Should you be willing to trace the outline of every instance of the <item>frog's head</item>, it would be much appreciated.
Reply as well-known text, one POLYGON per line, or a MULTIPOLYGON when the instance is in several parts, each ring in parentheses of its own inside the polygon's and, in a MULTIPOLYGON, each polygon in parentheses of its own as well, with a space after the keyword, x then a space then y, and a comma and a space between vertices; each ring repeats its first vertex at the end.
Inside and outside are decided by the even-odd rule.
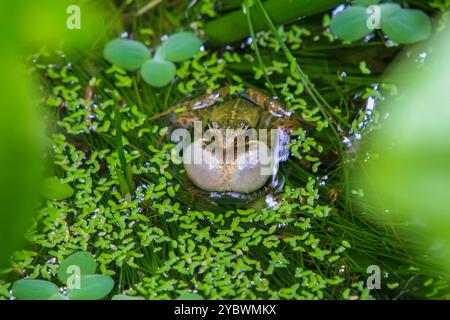
POLYGON ((213 106, 208 116, 209 123, 220 128, 227 128, 238 129, 244 127, 256 128, 258 125, 260 117, 260 110, 258 106, 250 100, 240 96, 226 99, 223 103, 213 106))

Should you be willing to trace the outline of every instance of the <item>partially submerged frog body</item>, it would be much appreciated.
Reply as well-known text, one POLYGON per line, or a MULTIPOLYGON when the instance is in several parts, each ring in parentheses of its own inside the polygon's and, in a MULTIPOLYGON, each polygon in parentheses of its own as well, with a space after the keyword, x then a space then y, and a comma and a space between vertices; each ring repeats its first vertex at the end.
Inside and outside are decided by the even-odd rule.
POLYGON ((171 110, 185 109, 187 110, 173 115, 174 126, 191 127, 195 121, 202 121, 206 123, 217 122, 221 128, 237 128, 243 124, 247 124, 249 128, 279 128, 284 130, 290 132, 298 128, 300 124, 300 118, 285 110, 279 101, 272 98, 268 95, 259 90, 253 89, 247 89, 239 94, 231 95, 228 87, 224 87, 213 93, 202 96, 198 98, 183 102, 170 109, 171 110))
POLYGON ((183 152, 183 163, 189 178, 199 188, 207 191, 216 192, 250 193, 261 189, 276 173, 279 161, 286 160, 286 155, 280 155, 278 149, 271 145, 271 136, 274 131, 268 131, 268 139, 259 139, 259 135, 249 134, 262 129, 279 129, 277 138, 285 146, 289 140, 289 133, 300 125, 299 119, 285 111, 279 102, 259 91, 252 89, 248 89, 236 95, 229 95, 229 88, 223 88, 218 91, 200 98, 184 102, 174 107, 178 110, 183 107, 187 110, 173 115, 173 122, 176 127, 192 128, 195 122, 201 122, 204 136, 193 140, 183 152), (275 166, 268 171, 267 163, 261 155, 270 155, 272 163, 276 162, 275 166), (200 155, 201 161, 193 161, 195 154, 200 155), (204 138, 209 133, 213 138, 208 140, 204 138), (238 147, 238 142, 242 142, 242 147, 238 147))

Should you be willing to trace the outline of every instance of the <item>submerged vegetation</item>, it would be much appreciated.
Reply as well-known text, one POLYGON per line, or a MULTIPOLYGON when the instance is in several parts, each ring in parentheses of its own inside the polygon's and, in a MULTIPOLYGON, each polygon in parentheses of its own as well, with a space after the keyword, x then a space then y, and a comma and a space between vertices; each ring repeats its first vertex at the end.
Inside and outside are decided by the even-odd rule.
MULTIPOLYGON (((331 10, 342 1, 325 1, 323 7, 307 10, 304 19, 272 18, 276 13, 265 11, 262 1, 224 1, 200 0, 194 1, 164 1, 142 13, 147 1, 103 1, 104 14, 110 18, 104 32, 90 51, 41 49, 28 57, 29 71, 39 84, 41 104, 47 126, 48 148, 45 157, 48 164, 42 204, 26 235, 27 247, 13 254, 9 268, 0 271, 0 298, 11 299, 13 282, 17 288, 27 279, 64 283, 59 270, 67 258, 78 252, 89 252, 95 259, 90 275, 97 273, 115 281, 108 298, 124 299, 136 296, 152 299, 198 298, 213 299, 396 299, 445 297, 448 293, 448 275, 414 255, 410 244, 394 226, 380 224, 370 218, 371 214, 385 211, 366 200, 365 190, 351 180, 350 171, 366 160, 356 152, 356 144, 377 129, 383 114, 376 108, 384 99, 398 94, 396 84, 383 79, 383 73, 402 47, 378 31, 357 42, 341 41, 330 30, 331 10), (280 166, 277 183, 252 194, 233 197, 199 190, 188 180, 182 164, 170 160, 174 145, 168 138, 170 122, 160 114, 171 115, 186 111, 170 107, 206 93, 212 93, 226 85, 233 95, 248 88, 263 89, 280 101, 288 111, 302 118, 302 125, 291 134, 289 159, 280 166), (170 63, 173 73, 162 82, 146 73, 126 71, 149 68, 146 64, 177 32, 190 30, 204 41, 203 47, 180 57, 170 56, 168 48, 159 63, 170 63), (229 14, 245 18, 245 31, 221 30, 229 36, 208 45, 208 36, 229 14), (141 42, 126 42, 136 49, 138 60, 124 63, 108 49, 103 51, 108 42, 119 37, 141 42), (382 289, 370 290, 366 285, 368 267, 374 265, 382 270, 382 289)), ((431 16, 437 13, 437 1, 408 1, 409 5, 431 16)), ((411 48, 410 59, 416 59, 424 48, 411 48)), ((52 298, 59 287, 46 284, 52 298)), ((93 297, 103 299, 109 292, 93 297)), ((306 1, 311 6, 322 1, 306 1)))

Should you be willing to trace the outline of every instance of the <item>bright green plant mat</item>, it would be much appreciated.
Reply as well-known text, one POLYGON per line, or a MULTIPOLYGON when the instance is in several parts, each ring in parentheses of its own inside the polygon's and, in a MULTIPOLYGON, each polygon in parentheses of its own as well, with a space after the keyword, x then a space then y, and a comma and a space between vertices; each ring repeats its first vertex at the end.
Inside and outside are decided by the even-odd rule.
MULTIPOLYGON (((42 109, 46 111, 52 147, 48 157, 53 166, 48 175, 73 188, 74 195, 64 189, 65 200, 55 196, 44 203, 27 235, 28 248, 14 254, 11 268, 3 273, 0 292, 6 298, 12 281, 28 276, 33 279, 56 280, 60 262, 75 251, 88 251, 95 254, 99 273, 113 277, 115 285, 112 293, 142 296, 149 299, 176 298, 189 292, 207 298, 338 299, 411 297, 440 294, 442 283, 435 269, 418 264, 397 232, 366 220, 363 213, 368 210, 376 210, 365 203, 363 190, 354 190, 349 181, 350 157, 345 151, 345 141, 367 133, 376 126, 378 113, 367 108, 369 101, 377 103, 384 97, 395 93, 395 85, 379 82, 387 63, 380 56, 390 61, 398 51, 378 41, 345 45, 335 40, 326 28, 330 17, 309 20, 278 29, 279 39, 270 31, 257 33, 258 50, 249 46, 237 51, 205 51, 178 65, 176 82, 161 89, 153 88, 142 82, 138 73, 131 73, 110 64, 102 58, 102 47, 122 30, 120 16, 107 29, 107 36, 90 52, 74 54, 42 51, 32 56, 32 72, 41 85, 42 109), (289 110, 302 116, 309 125, 294 132, 290 148, 292 156, 280 169, 285 181, 284 188, 272 192, 277 205, 269 208, 263 199, 255 197, 250 202, 231 199, 211 199, 202 192, 191 189, 181 166, 169 161, 172 145, 166 138, 167 122, 147 119, 190 96, 212 91, 228 84, 233 92, 249 87, 265 88, 277 94, 289 110), (370 291, 365 286, 368 265, 379 265, 385 274, 383 290, 370 291)), ((180 30, 184 7, 169 11, 162 7, 146 15, 134 18, 131 27, 137 39, 147 44, 157 44, 160 35, 180 30)), ((210 1, 192 9, 202 16, 212 16, 210 1)), ((120 10, 131 9, 125 5, 120 10)))

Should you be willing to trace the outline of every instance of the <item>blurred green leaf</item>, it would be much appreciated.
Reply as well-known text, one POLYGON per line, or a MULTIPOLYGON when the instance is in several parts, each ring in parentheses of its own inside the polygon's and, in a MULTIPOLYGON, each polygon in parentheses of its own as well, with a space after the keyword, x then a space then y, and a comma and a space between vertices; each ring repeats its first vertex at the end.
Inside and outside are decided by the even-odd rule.
POLYGON ((450 47, 450 26, 438 35, 426 46, 434 49, 427 53, 426 60, 419 63, 413 59, 398 60, 385 77, 398 84, 399 90, 402 94, 386 101, 381 107, 388 116, 382 123, 382 128, 368 145, 368 154, 375 155, 371 160, 364 164, 360 176, 365 182, 364 189, 368 190, 366 196, 381 209, 372 213, 371 218, 382 223, 399 227, 415 252, 417 259, 423 259, 427 266, 440 266, 447 272, 450 262, 450 236, 448 229, 450 222, 450 148, 449 140, 450 132, 450 99, 448 93, 450 86, 450 64, 448 58, 450 47))
POLYGON ((120 67, 127 70, 132 71, 139 69, 144 63, 144 62, 150 58, 150 53, 148 49, 145 45, 138 41, 126 39, 114 39, 107 44, 104 50, 104 55, 105 59, 111 63, 120 67))
POLYGON ((401 9, 391 13, 391 14, 381 16, 381 26, 384 33, 394 41, 401 44, 409 44, 419 42, 427 39, 430 37, 432 29, 431 23, 429 17, 423 12, 419 10, 407 9, 401 9))
MULTIPOLYGON (((24 63, 17 58, 22 55, 15 48, 13 42, 16 38, 7 40, 3 37, 15 36, 16 29, 0 18, 0 25, 11 30, 0 35, 5 50, 0 50, 0 70, 2 70, 2 77, 0 81, 0 93, 2 100, 0 111, 0 200, 2 207, 0 214, 0 268, 6 267, 7 261, 13 250, 19 250, 25 239, 24 234, 36 210, 36 204, 39 199, 39 192, 41 184, 41 174, 43 167, 43 126, 39 119, 37 104, 34 95, 35 91, 29 82, 30 78, 24 67, 24 63)), ((12 14, 8 11, 3 11, 8 4, 3 1, 0 5, 0 15, 12 14)), ((14 21, 12 26, 17 25, 14 21)))
POLYGON ((194 293, 184 293, 180 295, 176 300, 204 300, 204 299, 201 295, 194 293))
POLYGON ((69 298, 61 293, 57 293, 59 294, 55 294, 51 296, 48 300, 69 300, 67 299, 69 298))
POLYGON ((401 6, 395 3, 383 3, 379 5, 381 13, 381 19, 385 18, 385 19, 395 13, 400 10, 402 10, 401 6))
POLYGON ((45 198, 53 200, 61 200, 66 199, 70 197, 74 194, 74 189, 69 185, 65 183, 62 183, 60 179, 55 177, 44 179, 42 193, 45 198))
POLYGON ((48 300, 55 297, 61 295, 59 288, 54 284, 48 281, 40 280, 19 280, 13 283, 12 292, 15 298, 19 300, 48 300))
POLYGON ((179 62, 188 59, 192 57, 197 53, 200 48, 202 44, 201 40, 197 37, 195 33, 191 32, 181 32, 170 36, 167 40, 162 43, 157 52, 157 56, 165 60, 175 62, 179 62))
POLYGON ((130 296, 121 294, 119 295, 115 295, 110 299, 113 300, 145 300, 145 298, 140 296, 130 296))
POLYGON ((72 300, 98 300, 103 298, 107 296, 111 291, 114 286, 114 282, 112 278, 108 276, 104 275, 81 275, 80 278, 80 289, 69 289, 69 287, 67 291, 68 297, 72 300))
POLYGON ((105 22, 108 16, 107 8, 102 1, 80 0, 75 1, 67 0, 42 0, 38 1, 26 0, 22 0, 18 2, 9 2, 3 1, 0 9, 1 17, 1 28, 9 27, 9 32, 4 34, 11 42, 15 42, 27 47, 33 47, 33 50, 37 50, 44 45, 48 48, 64 48, 65 53, 73 49, 90 49, 100 37, 104 36, 105 30, 108 26, 105 22), (75 28, 67 21, 72 21, 71 16, 73 17, 74 11, 68 8, 75 5, 79 8, 79 16, 80 26, 75 28), (39 24, 35 23, 35 17, 39 17, 39 24))
POLYGON ((356 5, 373 5, 377 4, 382 0, 353 0, 352 3, 356 5))
POLYGON ((93 256, 88 252, 76 252, 65 259, 61 264, 59 268, 57 276, 60 281, 65 284, 67 279, 71 274, 66 272, 70 266, 78 266, 80 269, 80 275, 84 275, 95 274, 96 268, 97 268, 97 264, 93 256))
POLYGON ((367 27, 367 23, 369 16, 367 12, 367 8, 362 6, 352 6, 347 8, 333 17, 330 23, 331 30, 335 35, 344 40, 355 41, 361 39, 373 31, 367 27))
POLYGON ((174 64, 170 61, 158 60, 149 60, 145 62, 141 69, 141 74, 145 82, 149 84, 154 87, 162 87, 167 85, 174 79, 176 72, 176 68, 174 64))

